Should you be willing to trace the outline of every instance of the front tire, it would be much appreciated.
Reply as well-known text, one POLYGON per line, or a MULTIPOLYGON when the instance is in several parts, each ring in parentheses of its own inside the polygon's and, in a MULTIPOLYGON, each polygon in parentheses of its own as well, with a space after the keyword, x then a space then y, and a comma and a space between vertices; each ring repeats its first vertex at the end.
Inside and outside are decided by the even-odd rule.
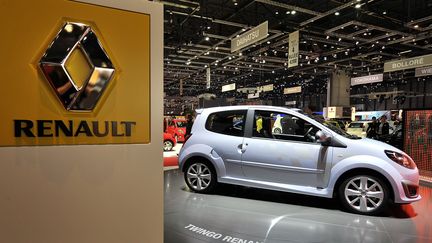
POLYGON ((164 146, 163 147, 164 151, 170 151, 172 150, 174 146, 173 142, 169 140, 165 140, 164 142, 164 146))
POLYGON ((380 213, 387 207, 389 198, 389 190, 386 184, 380 178, 369 175, 357 175, 347 178, 340 186, 338 192, 339 198, 344 207, 351 212, 360 214, 369 215, 375 215, 380 213))
POLYGON ((184 174, 184 178, 186 183, 190 189, 196 192, 203 193, 209 193, 213 191, 217 183, 217 178, 216 173, 212 165, 208 161, 204 160, 202 161, 194 161, 188 165, 186 169, 184 174))

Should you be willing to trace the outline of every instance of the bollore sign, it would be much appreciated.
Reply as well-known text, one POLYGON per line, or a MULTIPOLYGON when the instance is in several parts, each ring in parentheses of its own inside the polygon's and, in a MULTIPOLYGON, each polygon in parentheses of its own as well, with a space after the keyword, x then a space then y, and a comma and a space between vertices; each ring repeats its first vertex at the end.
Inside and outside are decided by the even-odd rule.
POLYGON ((231 52, 234 52, 259 41, 267 37, 268 35, 268 21, 266 21, 239 36, 231 40, 231 52))
POLYGON ((432 75, 432 66, 428 66, 430 67, 416 68, 415 71, 415 77, 427 76, 432 75))
POLYGON ((428 54, 430 55, 427 55, 411 58, 399 60, 392 61, 384 63, 384 72, 389 72, 401 70, 414 68, 432 65, 432 54, 428 54))
POLYGON ((302 86, 294 86, 296 87, 284 88, 284 94, 287 94, 300 93, 302 92, 301 87, 302 86))
POLYGON ((383 81, 383 74, 374 74, 376 75, 371 75, 367 76, 357 77, 351 78, 351 86, 357 85, 370 83, 381 82, 383 81))
POLYGON ((222 92, 224 92, 234 90, 236 89, 236 85, 237 84, 233 83, 231 84, 230 84, 222 86, 222 92))

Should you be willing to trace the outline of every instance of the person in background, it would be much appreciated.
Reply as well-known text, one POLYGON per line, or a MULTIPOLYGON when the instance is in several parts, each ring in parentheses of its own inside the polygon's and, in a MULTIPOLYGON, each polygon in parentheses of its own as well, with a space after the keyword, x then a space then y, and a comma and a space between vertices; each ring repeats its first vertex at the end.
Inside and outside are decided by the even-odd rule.
POLYGON ((189 138, 191 134, 191 130, 193 125, 193 118, 191 114, 187 114, 186 117, 186 128, 185 137, 185 141, 189 138))
POLYGON ((366 131, 367 137, 370 138, 375 138, 377 135, 378 126, 379 124, 377 122, 376 117, 372 117, 372 122, 368 123, 368 127, 366 131))
POLYGON ((387 123, 387 118, 384 114, 380 119, 380 123, 378 127, 378 136, 388 135, 389 133, 389 129, 390 129, 388 121, 387 123))

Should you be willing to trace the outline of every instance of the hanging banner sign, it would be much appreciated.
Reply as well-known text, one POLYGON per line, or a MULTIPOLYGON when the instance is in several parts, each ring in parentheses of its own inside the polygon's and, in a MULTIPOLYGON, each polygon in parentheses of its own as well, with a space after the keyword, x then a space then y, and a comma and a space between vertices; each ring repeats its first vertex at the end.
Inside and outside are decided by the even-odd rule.
POLYGON ((383 74, 374 74, 376 75, 371 75, 367 76, 357 77, 351 78, 351 86, 370 83, 382 82, 383 80, 383 74))
POLYGON ((302 86, 295 86, 297 87, 284 88, 284 94, 302 93, 300 92, 302 92, 301 87, 302 86))
POLYGON ((258 92, 256 93, 248 94, 248 99, 259 98, 259 94, 261 93, 258 92))
POLYGON ((211 75, 209 66, 206 70, 206 82, 207 80, 206 84, 206 88, 209 89, 211 85, 211 75))
POLYGON ((273 91, 273 84, 268 84, 270 85, 266 85, 258 87, 257 86, 257 90, 260 92, 266 92, 273 91))
POLYGON ((288 56, 288 67, 293 67, 298 66, 299 47, 299 31, 296 31, 289 34, 289 44, 288 49, 289 47, 288 56))
POLYGON ((432 54, 428 54, 430 55, 427 55, 411 58, 399 60, 392 61, 384 63, 384 72, 389 72, 401 70, 414 68, 428 66, 432 65, 432 54))
POLYGON ((266 21, 261 24, 248 31, 241 35, 231 40, 231 52, 235 52, 243 48, 259 41, 266 38, 268 35, 268 21, 266 21))
POLYGON ((239 88, 238 87, 237 92, 242 93, 254 93, 258 90, 257 89, 256 87, 246 87, 244 88, 239 88))
POLYGON ((222 92, 224 92, 234 90, 236 89, 236 85, 237 84, 233 83, 231 84, 230 84, 222 86, 222 92))
POLYGON ((427 76, 432 75, 432 66, 428 66, 430 67, 416 68, 415 71, 415 77, 427 76))

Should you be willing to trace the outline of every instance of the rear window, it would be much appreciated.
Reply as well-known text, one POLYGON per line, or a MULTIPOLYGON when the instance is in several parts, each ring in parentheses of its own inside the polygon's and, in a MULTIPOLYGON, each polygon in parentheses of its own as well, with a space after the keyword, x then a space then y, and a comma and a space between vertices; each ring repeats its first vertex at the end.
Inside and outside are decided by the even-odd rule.
POLYGON ((206 129, 213 132, 227 135, 236 136, 244 136, 244 131, 245 121, 247 110, 236 110, 234 111, 225 111, 213 113, 208 116, 206 123, 206 129))
POLYGON ((363 126, 364 128, 363 123, 351 123, 349 126, 349 128, 363 128, 363 126))

